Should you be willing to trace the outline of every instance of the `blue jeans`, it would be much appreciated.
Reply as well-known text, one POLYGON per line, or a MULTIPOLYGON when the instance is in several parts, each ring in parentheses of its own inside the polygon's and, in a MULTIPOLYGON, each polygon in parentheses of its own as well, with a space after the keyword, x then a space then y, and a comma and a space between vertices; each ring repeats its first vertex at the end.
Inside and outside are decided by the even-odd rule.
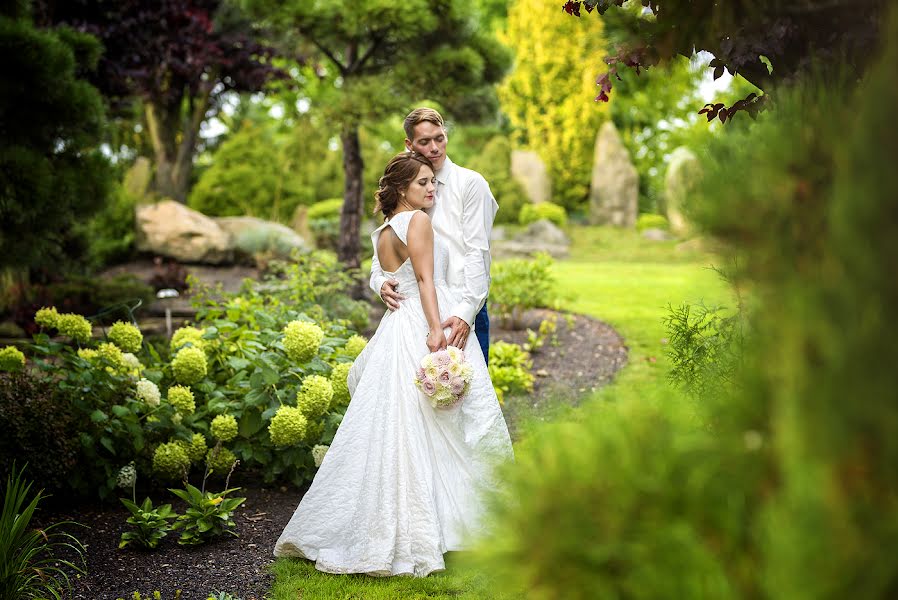
POLYGON ((487 308, 487 303, 485 303, 482 309, 476 314, 474 324, 476 336, 483 352, 483 355, 487 364, 489 361, 489 329, 490 323, 487 308))

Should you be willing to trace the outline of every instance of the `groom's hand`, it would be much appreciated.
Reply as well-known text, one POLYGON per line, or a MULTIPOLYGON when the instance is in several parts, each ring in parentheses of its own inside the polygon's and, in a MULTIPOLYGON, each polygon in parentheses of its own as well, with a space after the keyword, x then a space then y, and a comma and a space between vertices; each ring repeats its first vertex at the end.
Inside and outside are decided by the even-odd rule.
POLYGON ((450 328, 451 330, 448 336, 447 341, 448 345, 454 346, 463 350, 470 332, 470 327, 465 321, 458 317, 453 316, 444 321, 441 326, 444 328, 450 328))
POLYGON ((381 298, 390 310, 398 310, 400 306, 400 301, 406 298, 398 292, 398 280, 394 279, 390 279, 383 284, 380 291, 381 298))

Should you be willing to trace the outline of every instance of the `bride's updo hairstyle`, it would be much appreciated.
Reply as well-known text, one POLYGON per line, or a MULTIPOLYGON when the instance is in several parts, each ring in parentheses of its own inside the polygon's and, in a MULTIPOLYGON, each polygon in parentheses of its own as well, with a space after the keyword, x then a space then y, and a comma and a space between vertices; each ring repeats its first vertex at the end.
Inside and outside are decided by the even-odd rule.
POLYGON ((403 194, 417 175, 422 165, 426 165, 433 170, 433 166, 429 159, 415 151, 407 151, 396 156, 388 163, 380 180, 378 189, 375 195, 375 203, 374 214, 381 212, 387 218, 392 216, 403 194))

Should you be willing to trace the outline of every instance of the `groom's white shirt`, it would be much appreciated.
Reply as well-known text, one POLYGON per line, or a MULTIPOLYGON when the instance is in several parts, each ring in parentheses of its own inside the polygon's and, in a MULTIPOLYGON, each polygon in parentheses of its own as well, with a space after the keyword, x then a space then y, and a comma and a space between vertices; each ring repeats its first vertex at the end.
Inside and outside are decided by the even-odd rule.
MULTIPOLYGON (((428 210, 436 234, 441 236, 449 248, 449 263, 447 281, 455 296, 462 298, 449 313, 460 318, 473 327, 474 318, 484 304, 489 290, 491 260, 489 242, 490 234, 498 207, 486 181, 479 173, 456 165, 446 156, 442 167, 436 174, 437 188, 434 206, 428 210)), ((388 279, 385 275, 375 253, 372 262, 370 284, 373 291, 379 295, 384 282, 388 279)))

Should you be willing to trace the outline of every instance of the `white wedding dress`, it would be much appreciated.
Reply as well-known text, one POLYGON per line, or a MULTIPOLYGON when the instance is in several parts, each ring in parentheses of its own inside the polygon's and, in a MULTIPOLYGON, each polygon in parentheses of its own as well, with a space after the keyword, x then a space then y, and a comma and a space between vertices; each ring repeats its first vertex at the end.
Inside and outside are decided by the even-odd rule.
MULTIPOLYGON (((318 569, 326 572, 424 576, 444 568, 443 552, 463 549, 469 536, 483 533, 478 489, 491 486, 491 467, 498 461, 512 459, 511 441, 476 336, 470 333, 464 352, 474 371, 469 393, 456 408, 434 409, 414 385, 414 376, 421 359, 427 354, 426 337, 429 328, 421 304, 417 281, 409 259, 394 272, 384 274, 399 281, 399 291, 406 297, 397 311, 387 311, 377 330, 350 370, 348 382, 352 398, 341 424, 313 482, 275 546, 275 556, 298 556, 314 560, 318 569)), ((442 320, 455 302, 445 280, 448 248, 435 236, 433 273, 442 320)), ((417 211, 399 212, 371 234, 376 252, 379 233, 390 226, 405 244, 410 220, 417 211)))

